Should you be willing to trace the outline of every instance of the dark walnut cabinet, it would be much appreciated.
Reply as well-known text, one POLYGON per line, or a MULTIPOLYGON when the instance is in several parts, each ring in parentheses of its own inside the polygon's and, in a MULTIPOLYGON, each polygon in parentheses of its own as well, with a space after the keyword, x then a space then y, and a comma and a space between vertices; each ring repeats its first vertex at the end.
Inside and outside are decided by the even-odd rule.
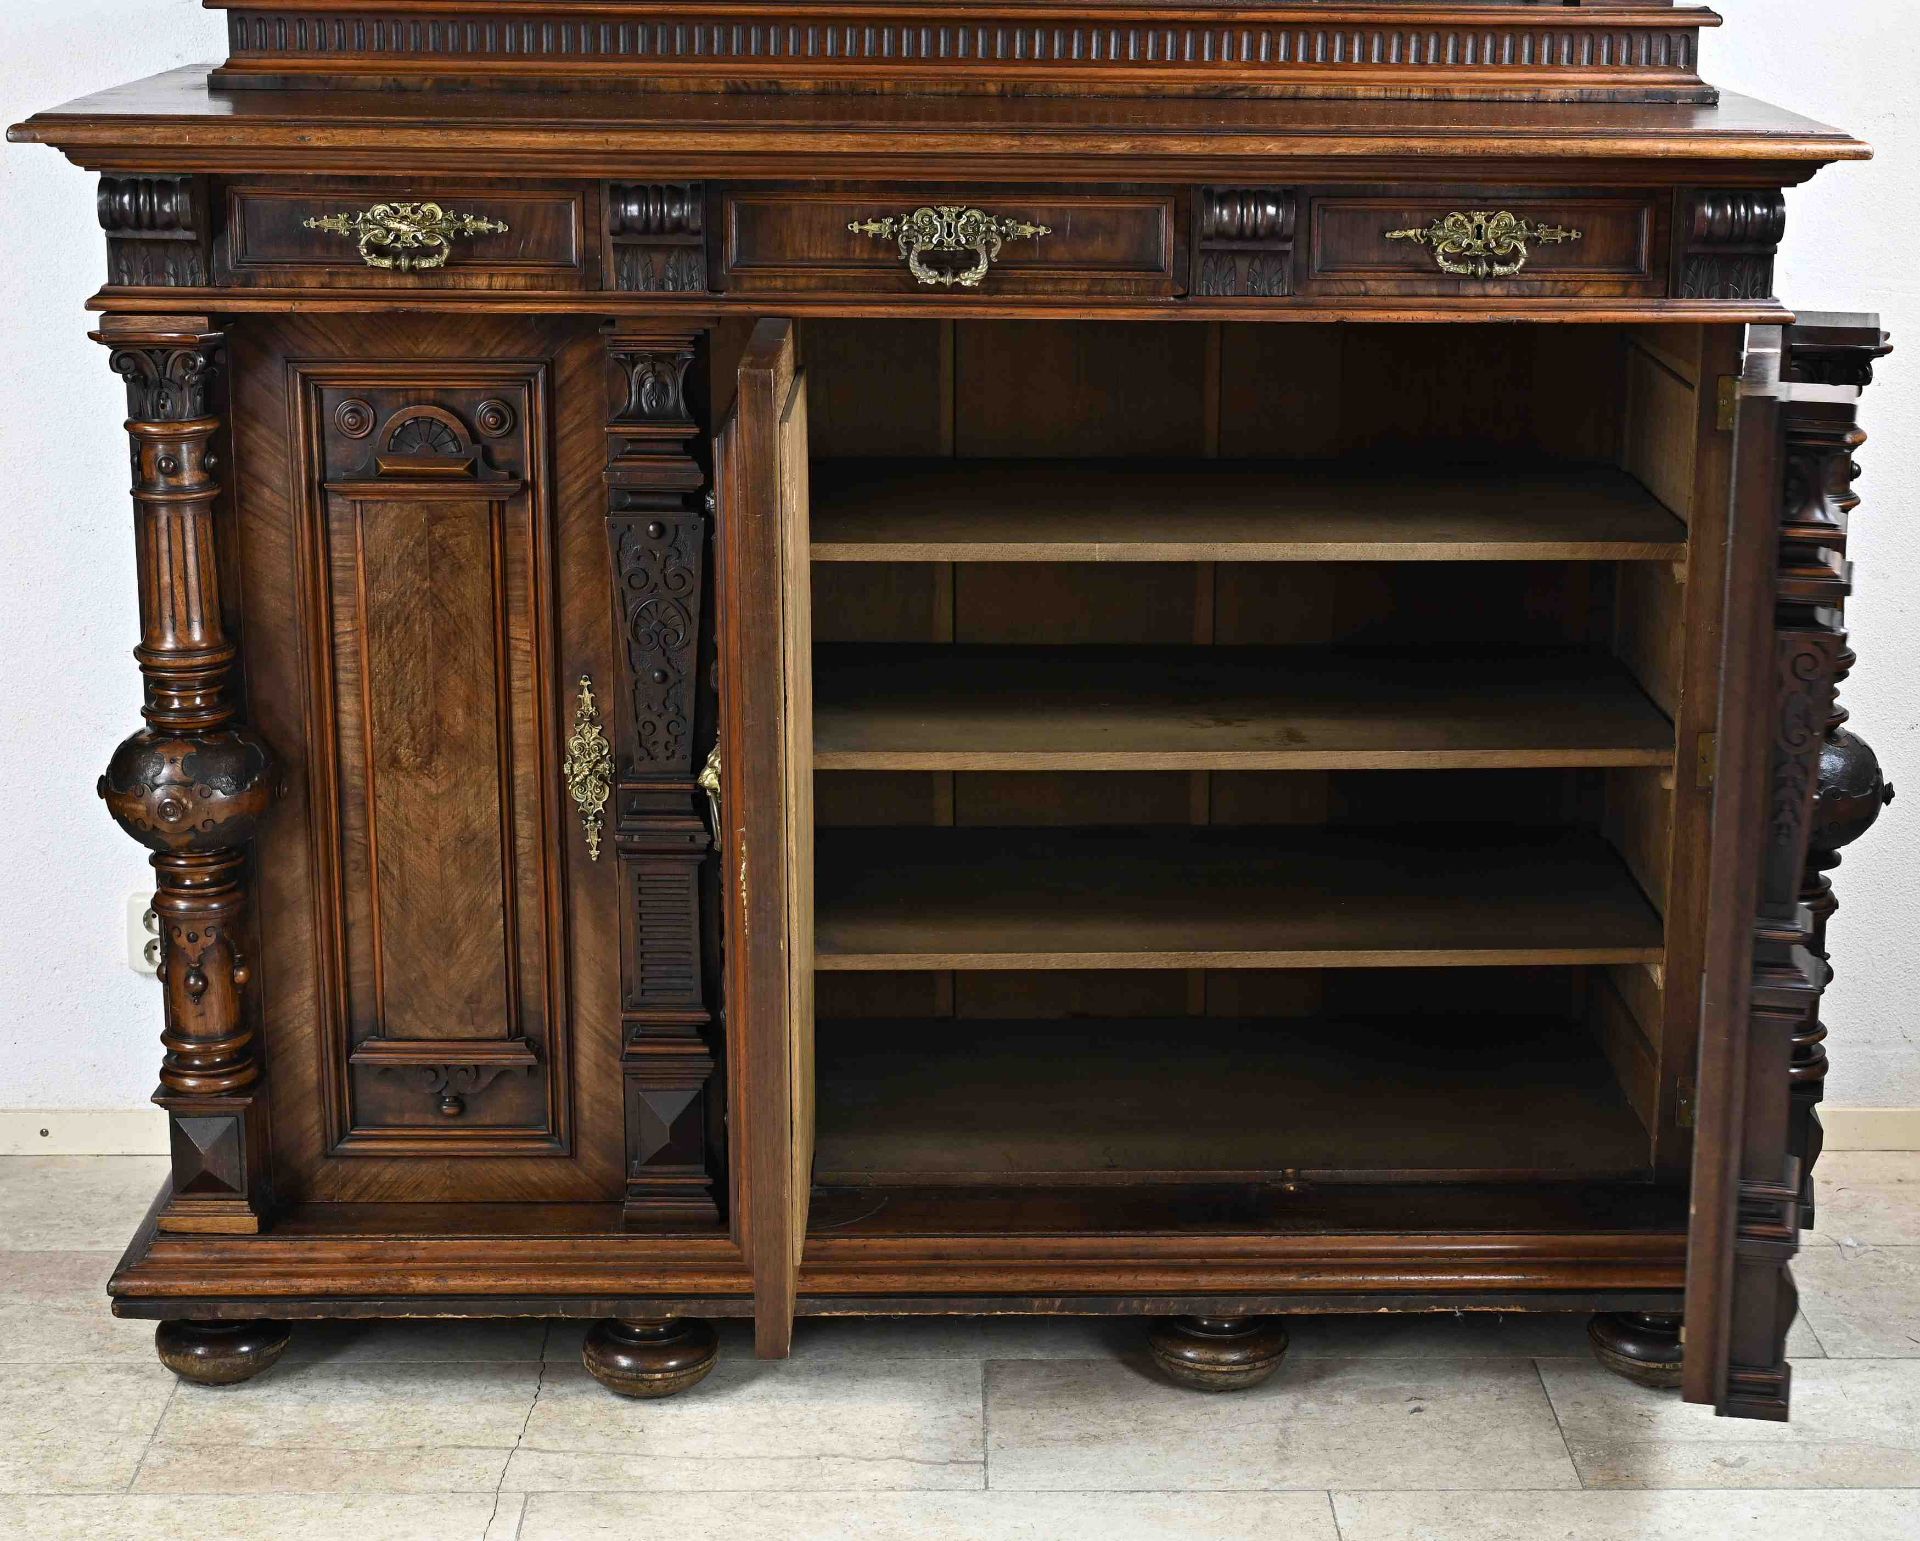
POLYGON ((146 713, 100 782, 110 813, 153 853, 166 1004, 157 1100, 170 1114, 173 1174, 111 1284, 115 1311, 158 1320, 161 1357, 189 1379, 233 1382, 265 1368, 304 1317, 588 1317, 587 1364, 621 1393, 680 1391, 714 1362, 713 1317, 752 1318, 759 1353, 783 1356, 803 1314, 1024 1312, 1141 1315, 1166 1373, 1209 1390, 1254 1383, 1281 1362, 1289 1311, 1582 1310, 1610 1367, 1743 1417, 1786 1417, 1792 1253, 1813 1212, 1833 868, 1890 794, 1839 704, 1859 397, 1887 343, 1875 318, 1788 311, 1772 284, 1790 188, 1864 145, 1702 81, 1703 8, 1651 0, 1012 6, 235 0, 229 57, 42 114, 13 130, 97 173, 108 266, 94 328, 128 390, 146 713))

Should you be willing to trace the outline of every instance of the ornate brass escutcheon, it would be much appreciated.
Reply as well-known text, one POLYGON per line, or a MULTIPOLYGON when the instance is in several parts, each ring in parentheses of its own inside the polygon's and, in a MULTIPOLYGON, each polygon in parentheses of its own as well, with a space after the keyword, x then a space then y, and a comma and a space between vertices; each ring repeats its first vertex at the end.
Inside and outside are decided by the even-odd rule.
POLYGON ((1539 225, 1506 211, 1452 212, 1428 226, 1386 232, 1386 239, 1412 241, 1432 248, 1439 269, 1451 275, 1484 279, 1515 277, 1526 267, 1529 258, 1528 243, 1559 244, 1583 240, 1583 231, 1559 225, 1539 225))
POLYGON ((1035 239, 1052 233, 1051 227, 988 213, 975 207, 923 206, 907 214, 848 222, 848 230, 874 239, 894 239, 911 273, 921 285, 978 288, 1007 239, 1035 239), (925 259, 929 256, 972 258, 965 266, 931 265, 925 259))
POLYGON ((707 796, 712 817, 713 834, 716 844, 724 843, 722 819, 723 811, 723 760, 721 746, 716 743, 707 760, 696 782, 707 796))
POLYGON ((590 676, 581 676, 572 731, 568 739, 562 774, 571 797, 578 808, 590 860, 599 861, 604 825, 603 810, 611 794, 615 766, 610 742, 600 723, 590 676))
POLYGON ((455 239, 480 234, 507 234, 508 224, 488 217, 450 212, 435 202, 395 202, 378 204, 363 213, 317 216, 304 221, 304 228, 356 238, 361 257, 369 267, 405 273, 438 269, 446 266, 455 239))

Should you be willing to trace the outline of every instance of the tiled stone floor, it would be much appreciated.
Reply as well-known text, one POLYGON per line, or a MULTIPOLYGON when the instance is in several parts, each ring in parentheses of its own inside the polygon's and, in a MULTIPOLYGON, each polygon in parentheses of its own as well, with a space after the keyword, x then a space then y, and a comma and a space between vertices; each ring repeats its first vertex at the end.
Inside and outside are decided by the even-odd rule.
POLYGON ((1606 1375, 1589 1359, 1582 1318, 1300 1318, 1281 1374, 1254 1393, 1212 1398, 1162 1385, 1145 1368, 1135 1324, 1092 1321, 803 1322, 791 1362, 756 1363, 741 1329, 725 1330, 721 1365, 701 1388, 665 1403, 628 1403, 602 1392, 579 1368, 577 1323, 338 1324, 300 1327, 282 1364, 249 1386, 217 1392, 178 1384, 153 1359, 149 1326, 112 1320, 100 1290, 159 1180, 159 1163, 141 1159, 0 1159, 0 1491, 0 1538, 102 1541, 553 1541, 662 1536, 678 1541, 1845 1541, 1920 1539, 1920 1156, 1831 1153, 1821 1165, 1822 1227, 1803 1253, 1793 1424, 1730 1422, 1606 1375))

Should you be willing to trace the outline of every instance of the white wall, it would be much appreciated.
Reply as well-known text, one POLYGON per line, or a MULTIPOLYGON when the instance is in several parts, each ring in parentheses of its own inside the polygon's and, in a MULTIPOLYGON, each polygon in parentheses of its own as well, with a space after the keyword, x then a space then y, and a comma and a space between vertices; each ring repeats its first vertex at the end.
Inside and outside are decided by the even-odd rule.
MULTIPOLYGON (((0 479, 0 766, 5 766, 5 881, 0 884, 0 1108, 132 1109, 145 1105, 157 1068, 157 986, 124 962, 125 899, 148 882, 140 851, 107 820, 91 789, 114 744, 137 724, 136 617, 121 392, 87 333, 83 301, 104 279, 104 243, 92 215, 93 179, 44 148, 0 150, 0 358, 0 479)), ((1724 0, 1729 25, 1708 39, 1707 74, 1726 88, 1768 97, 1874 140, 1882 157, 1870 166, 1837 168, 1793 196, 1780 294, 1805 308, 1880 309, 1905 349, 1883 365, 1867 411, 1865 503, 1857 522, 1860 593, 1850 613, 1863 661, 1847 693, 1857 721, 1910 795, 1845 865, 1836 941, 1842 971, 1831 996, 1835 1105, 1920 1107, 1920 1033, 1912 1006, 1920 975, 1920 703, 1920 553, 1913 492, 1920 484, 1920 270, 1910 218, 1920 187, 1920 138, 1906 93, 1920 87, 1920 18, 1886 0, 1724 0)), ((221 53, 221 18, 185 0, 0 0, 0 111, 10 121, 71 97, 221 53)))

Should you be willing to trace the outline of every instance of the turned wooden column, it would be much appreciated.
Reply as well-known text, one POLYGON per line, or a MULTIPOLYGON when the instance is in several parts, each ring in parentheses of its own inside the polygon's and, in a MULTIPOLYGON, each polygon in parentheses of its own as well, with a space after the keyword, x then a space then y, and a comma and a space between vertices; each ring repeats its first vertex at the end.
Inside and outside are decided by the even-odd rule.
POLYGON ((140 594, 141 642, 134 652, 145 681, 144 727, 117 748, 98 789, 118 824, 153 853, 165 1007, 164 1056, 154 1100, 170 1112, 173 1192, 158 1224, 167 1231, 246 1233, 261 1230, 269 1204, 266 1113, 254 1020, 249 1005, 247 842, 275 793, 277 774, 271 751, 239 723, 230 680, 237 653, 222 620, 214 511, 220 492, 217 440, 223 424, 212 405, 221 338, 204 317, 114 317, 93 336, 111 349, 111 366, 127 385, 140 594))

